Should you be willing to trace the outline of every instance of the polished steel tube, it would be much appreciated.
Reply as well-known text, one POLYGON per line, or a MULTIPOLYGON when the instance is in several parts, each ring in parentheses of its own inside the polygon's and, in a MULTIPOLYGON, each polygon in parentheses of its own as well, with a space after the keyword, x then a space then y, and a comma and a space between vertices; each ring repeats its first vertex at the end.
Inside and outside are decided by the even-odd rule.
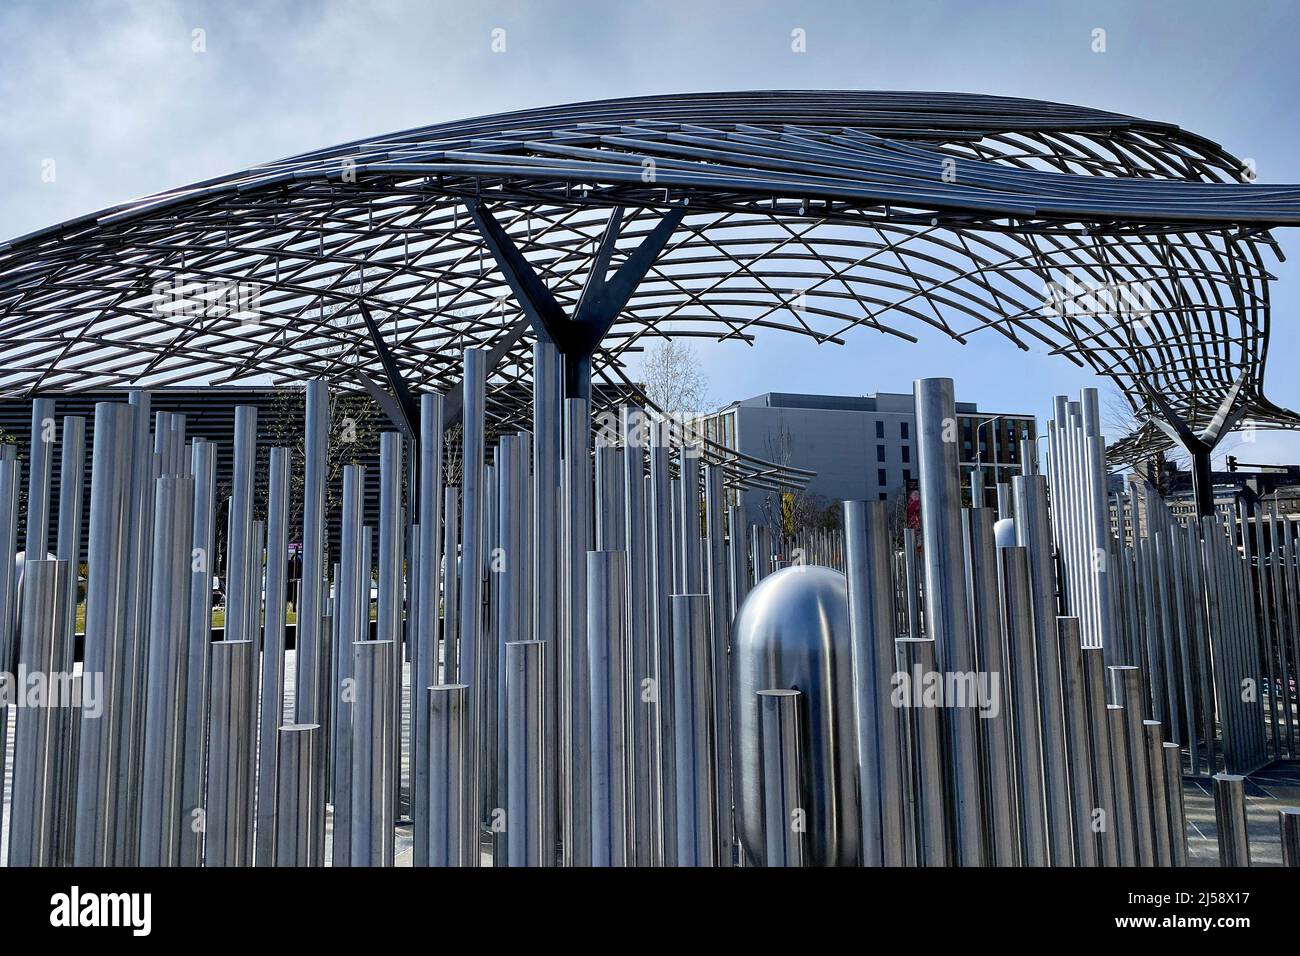
POLYGON ((622 551, 592 551, 587 554, 587 635, 590 691, 591 845, 592 866, 622 866, 628 863, 632 837, 629 831, 628 773, 629 769, 628 737, 627 638, 627 578, 626 553, 622 551))
POLYGON ((426 704, 428 712, 429 817, 425 831, 428 836, 427 860, 430 866, 453 867, 476 865, 478 849, 476 815, 469 812, 469 770, 472 765, 469 752, 468 726, 469 688, 462 684, 444 684, 426 687, 426 704))
POLYGON ((1012 481, 1015 504, 1017 540, 1026 550, 1030 578, 1034 633, 1039 683, 1039 705, 1035 711, 1039 716, 1045 800, 1049 840, 1049 855, 1053 866, 1068 866, 1072 861, 1072 817, 1069 788, 1068 753, 1060 677, 1059 647, 1055 627, 1055 584, 1047 506, 1047 479, 1042 476, 1015 476, 1012 481))
MULTIPOLYGON (((470 813, 477 821, 481 800, 483 780, 480 773, 484 721, 483 714, 495 686, 494 675, 481 673, 485 647, 482 631, 484 547, 484 499, 485 389, 487 350, 466 348, 463 358, 462 398, 462 548, 459 635, 458 680, 470 688, 469 732, 470 748, 470 813)), ((470 865, 477 865, 477 852, 470 854, 470 865)))
POLYGON ((37 398, 32 401, 31 438, 29 446, 27 513, 24 553, 27 559, 44 560, 48 556, 53 449, 56 436, 55 402, 50 398, 37 398))
MULTIPOLYGON (((117 653, 120 669, 117 679, 119 700, 112 723, 117 738, 115 774, 118 796, 113 805, 115 819, 108 825, 113 835, 109 852, 112 863, 127 866, 136 861, 139 812, 139 792, 136 785, 141 772, 139 738, 143 712, 148 624, 148 574, 134 574, 127 580, 121 649, 117 653)), ((130 448, 127 539, 128 543, 127 559, 129 568, 149 568, 151 561, 154 480, 160 475, 161 456, 151 450, 150 392, 136 389, 130 392, 129 401, 132 411, 132 430, 128 441, 130 448)))
POLYGON ((651 429, 648 486, 649 575, 648 580, 651 636, 655 657, 655 690, 659 748, 656 755, 664 865, 675 866, 677 853, 676 800, 676 770, 671 609, 673 572, 671 487, 669 471, 669 450, 664 422, 656 422, 651 429))
MULTIPOLYGON (((72 571, 66 578, 65 606, 76 608, 78 601, 78 577, 81 560, 81 544, 85 459, 85 417, 65 415, 62 425, 56 558, 67 562, 72 571)), ((53 859, 60 865, 71 865, 75 823, 74 818, 77 752, 74 741, 79 732, 80 708, 63 708, 55 717, 56 760, 54 785, 58 804, 55 814, 53 859)), ((74 668, 75 613, 64 616, 66 633, 61 645, 62 659, 58 667, 61 672, 71 675, 74 668)), ((4 721, 0 719, 0 739, 4 739, 4 721)), ((0 779, 3 779, 4 759, 0 757, 0 779)))
POLYGON ((518 867, 550 866, 552 850, 547 841, 548 828, 544 818, 545 805, 543 793, 546 770, 544 687, 546 641, 513 641, 505 643, 503 663, 505 673, 506 705, 504 734, 506 746, 506 784, 505 805, 506 815, 507 865, 518 867))
POLYGON ((272 866, 275 854, 275 815, 277 808, 275 789, 278 778, 277 748, 284 719, 284 694, 285 676, 289 499, 292 463, 290 448, 275 447, 270 450, 267 498, 267 557, 265 577, 265 618, 261 658, 255 858, 257 865, 272 866))
POLYGON ((351 793, 350 866, 385 867, 394 865, 394 836, 397 762, 396 758, 395 695, 393 659, 398 647, 392 640, 363 640, 352 643, 355 698, 353 704, 351 793))
POLYGON ((1300 867, 1300 807, 1284 807, 1278 810, 1282 855, 1282 866, 1290 868, 1300 867))
POLYGON ((393 647, 390 662, 391 670, 391 704, 393 711, 392 756, 393 813, 395 821, 401 792, 402 742, 403 630, 404 561, 406 552, 402 497, 403 467, 402 435, 396 432, 382 432, 380 436, 380 497, 376 631, 376 638, 381 641, 392 641, 393 647))
POLYGON ((1140 861, 1136 823, 1133 805, 1134 795, 1134 782, 1131 775, 1127 716, 1123 706, 1109 703, 1106 708, 1111 752, 1111 774, 1116 812, 1111 821, 1117 833, 1119 865, 1127 867, 1138 866, 1140 861))
POLYGON ((334 640, 331 697, 333 832, 331 861, 334 866, 349 865, 352 843, 352 788, 355 697, 353 690, 353 645, 366 639, 368 633, 369 609, 366 538, 362 524, 365 471, 363 466, 349 465, 344 467, 341 503, 340 559, 334 585, 336 635, 334 640))
MULTIPOLYGON (((928 378, 914 382, 918 467, 924 549, 925 596, 928 637, 933 638, 938 670, 967 674, 975 670, 975 649, 966 594, 966 564, 962 543, 956 416, 952 379, 928 378)), ((955 862, 963 866, 981 866, 985 860, 977 718, 973 708, 950 708, 941 722, 947 737, 945 783, 948 793, 947 807, 954 840, 955 862)))
POLYGON ((251 641, 215 641, 211 646, 211 671, 208 762, 205 807, 202 823, 205 831, 204 860, 206 866, 246 866, 252 863, 252 818, 253 784, 248 753, 254 743, 249 699, 253 696, 249 673, 255 646, 251 641))
POLYGON ((137 784, 141 792, 140 804, 139 863, 144 866, 175 866, 180 860, 182 816, 182 771, 184 756, 184 720, 186 712, 190 582, 189 573, 193 516, 194 479, 165 476, 156 479, 153 555, 145 719, 142 736, 142 774, 137 784))
POLYGON ((270 815, 273 829, 273 865, 281 867, 321 866, 323 862, 317 854, 318 845, 315 836, 318 825, 317 818, 325 813, 323 782, 318 772, 319 762, 316 750, 323 742, 322 728, 317 724, 284 724, 277 728, 276 761, 275 812, 270 815))
POLYGON ((196 439, 192 446, 190 471, 194 482, 193 513, 190 533, 189 614, 186 635, 185 666, 185 710, 184 714, 181 794, 182 820, 180 830, 179 865, 193 867, 201 865, 203 857, 203 827, 196 824, 203 813, 204 778, 206 769, 209 667, 209 649, 212 637, 213 562, 216 548, 215 506, 217 446, 213 443, 196 439))
POLYGON ((1120 865, 1118 811, 1112 774, 1111 738, 1107 715, 1106 668, 1103 649, 1098 647, 1083 647, 1081 651, 1083 662, 1089 745, 1087 749, 1090 758, 1094 799, 1097 808, 1102 813, 1097 830, 1099 852, 1098 863, 1110 867, 1120 865))
POLYGON ((980 708, 978 725, 981 754, 981 770, 985 794, 983 827, 986 835, 990 864, 1000 866, 1018 865, 1020 857, 1020 836, 1016 817, 1017 789, 1012 710, 1007 679, 1009 675, 998 585, 999 570, 994 531, 996 513, 983 506, 962 511, 962 526, 968 565, 971 616, 976 638, 976 671, 966 685, 968 699, 964 706, 980 708))
MULTIPOLYGON (((532 520, 531 538, 533 577, 531 594, 533 638, 548 643, 543 656, 543 680, 544 734, 548 747, 557 748, 560 740, 560 636, 561 598, 559 564, 561 559, 560 536, 560 506, 563 435, 561 408, 563 372, 560 354, 553 342, 539 340, 533 344, 533 415, 532 520)), ((544 841, 548 865, 557 859, 561 825, 561 761, 551 758, 544 767, 543 796, 544 841)))
POLYGON ((800 691, 788 689, 758 690, 760 764, 763 801, 765 864, 769 867, 802 867, 806 860, 806 810, 804 806, 800 727, 800 691))
MULTIPOLYGON (((911 744, 910 786, 916 800, 914 821, 917 865, 931 867, 948 865, 951 859, 947 831, 943 760, 943 747, 938 708, 925 704, 918 691, 908 696, 906 702, 911 744)), ((935 673, 937 668, 933 638, 907 638, 895 640, 900 670, 911 676, 935 673)))
POLYGON ((1094 796, 1091 760, 1088 746, 1089 726, 1086 702, 1086 690, 1079 618, 1072 616, 1056 617, 1061 669, 1060 683, 1064 708, 1066 737, 1069 742, 1068 760, 1071 804, 1073 808, 1074 848, 1074 866, 1093 867, 1098 864, 1098 850, 1094 821, 1097 804, 1094 796))
POLYGON ((1172 861, 1172 865, 1182 867, 1189 866, 1187 839, 1187 829, 1182 778, 1182 765, 1181 748, 1177 743, 1163 742, 1162 747, 1166 794, 1168 802, 1168 819, 1172 861))
POLYGON ((1219 772, 1212 777, 1216 819, 1216 826, 1220 865, 1224 867, 1249 867, 1251 863, 1243 776, 1219 772))
POLYGON ((563 572, 565 593, 561 633, 563 661, 560 673, 564 687, 561 703, 562 732, 566 806, 563 821, 564 858, 566 866, 587 866, 591 864, 591 807, 590 718, 587 626, 587 554, 592 542, 590 428, 589 406, 583 399, 565 399, 564 406, 563 572))
POLYGON ((730 656, 731 615, 729 610, 728 579, 725 556, 723 471, 721 465, 709 464, 704 469, 706 540, 706 577, 711 606, 712 660, 715 752, 718 819, 719 861, 722 866, 734 865, 737 853, 732 770, 733 764, 730 656))
MULTIPOLYGON (((14 568, 17 551, 17 532, 19 517, 21 463, 16 456, 16 446, 0 443, 0 568, 14 568)), ((15 616, 18 605, 17 576, 13 574, 0 574, 0 668, 8 674, 17 670, 18 637, 15 625, 15 616)), ((0 708, 0 737, 5 743, 0 749, 0 781, 4 781, 7 771, 9 724, 12 707, 4 706, 0 708)))
POLYGON ((442 667, 440 672, 435 669, 434 677, 442 683, 455 679, 459 671, 459 660, 458 647, 460 563, 459 524, 459 505, 460 487, 449 484, 444 490, 442 568, 442 667))
POLYGON ((74 861, 77 866, 105 866, 114 863, 115 831, 119 793, 117 782, 123 700, 121 688, 129 580, 129 526, 131 495, 133 412, 128 405, 96 403, 90 509, 84 664, 84 674, 102 674, 102 706, 100 716, 83 715, 79 745, 74 861))
POLYGON ((893 578, 891 568, 887 506, 884 502, 845 501, 843 506, 847 569, 847 587, 851 633, 860 803, 862 865, 903 865, 903 770, 898 709, 891 704, 890 691, 896 666, 894 641, 896 637, 893 578))
POLYGON ((1154 866, 1156 859, 1156 848, 1151 801, 1151 787, 1149 763, 1149 751, 1143 727, 1142 707, 1143 703, 1141 673, 1137 667, 1129 665, 1110 665, 1113 699, 1124 707, 1125 728, 1129 778, 1132 782, 1132 806, 1137 844, 1138 866, 1154 866))
POLYGON ((1024 546, 999 548, 1000 585, 1003 598, 1003 627, 1009 664, 1017 771, 1021 859, 1023 865, 1038 867, 1050 865, 1042 750, 1041 723, 1039 719, 1039 683, 1028 555, 1024 546))
POLYGON ((716 765, 712 730, 711 661, 709 626, 710 609, 708 596, 703 594, 672 595, 673 692, 675 721, 677 866, 716 866, 715 807, 713 773, 716 765))
MULTIPOLYGON (((444 535, 454 532, 453 512, 448 508, 446 528, 441 531, 444 515, 442 475, 444 396, 438 392, 426 392, 420 399, 418 552, 415 591, 418 602, 418 617, 411 657, 411 734, 409 751, 412 774, 413 863, 416 867, 428 865, 429 748, 426 744, 429 712, 424 696, 427 688, 441 682, 439 667, 440 635, 444 634, 443 617, 445 594, 442 581, 444 535)), ((454 551, 447 560, 455 562, 454 551)))
POLYGON ((31 700, 28 687, 22 686, 15 731, 13 779, 10 806, 8 860, 10 866, 55 866, 54 855, 57 817, 61 807, 56 779, 59 715, 74 702, 63 699, 72 682, 64 678, 61 667, 67 635, 66 618, 73 610, 66 602, 67 576, 75 572, 66 561, 34 559, 24 561, 23 592, 19 638, 19 673, 29 681, 38 676, 44 679, 44 699, 31 700))
POLYGON ((1165 867, 1174 865, 1170 828, 1169 795, 1167 790, 1162 725, 1160 721, 1147 720, 1142 722, 1149 768, 1150 796, 1156 857, 1156 865, 1165 867))
MULTIPOLYGON (((311 380, 305 386, 305 420, 303 446, 302 578, 299 592, 295 633, 295 719, 302 723, 316 723, 326 729, 330 662, 321 652, 321 622, 325 612, 325 551, 326 537, 325 522, 330 414, 328 387, 323 380, 311 380)), ((324 769, 328 747, 323 739, 316 744, 317 758, 324 769)))
POLYGON ((621 407, 624 476, 623 488, 628 596, 627 669, 629 736, 629 804, 631 819, 632 865, 653 866, 662 864, 657 755, 658 751, 657 668, 649 609, 649 553, 647 527, 645 461, 649 422, 643 410, 633 404, 621 407))

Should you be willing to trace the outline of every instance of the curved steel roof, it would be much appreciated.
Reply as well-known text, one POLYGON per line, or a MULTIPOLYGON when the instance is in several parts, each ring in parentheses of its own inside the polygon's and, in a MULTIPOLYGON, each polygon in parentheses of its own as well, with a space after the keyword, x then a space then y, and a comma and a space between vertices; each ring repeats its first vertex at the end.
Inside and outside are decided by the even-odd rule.
POLYGON ((489 409, 507 426, 522 414, 517 385, 527 381, 532 334, 464 206, 485 202, 563 307, 575 305, 612 207, 624 209, 623 230, 608 268, 615 268, 670 207, 686 206, 686 215, 594 357, 596 377, 625 385, 625 360, 650 337, 670 334, 749 342, 765 331, 792 332, 843 345, 867 330, 908 338, 927 325, 963 342, 974 333, 1000 334, 1024 350, 1035 344, 1115 380, 1142 413, 1154 391, 1194 428, 1205 426, 1238 381, 1238 412, 1258 426, 1294 426, 1298 416, 1267 401, 1262 391, 1269 325, 1267 257, 1280 254, 1267 229, 1300 223, 1300 186, 1250 183, 1241 163, 1216 144, 1168 124, 1078 107, 1012 98, 943 93, 801 91, 692 94, 584 103, 453 122, 331 147, 112 207, 0 245, 0 393, 187 381, 233 382, 322 376, 351 386, 358 370, 382 378, 380 357, 356 306, 367 304, 412 389, 455 387, 464 346, 497 350, 489 409), (249 300, 232 299, 227 283, 240 283, 249 300))

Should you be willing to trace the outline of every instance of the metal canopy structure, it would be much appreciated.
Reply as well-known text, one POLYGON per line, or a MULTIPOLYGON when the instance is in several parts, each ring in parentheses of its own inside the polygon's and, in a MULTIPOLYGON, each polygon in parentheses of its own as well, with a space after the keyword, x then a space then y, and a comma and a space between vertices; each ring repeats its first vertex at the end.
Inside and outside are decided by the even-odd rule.
POLYGON ((0 393, 31 395, 48 389, 184 382, 247 383, 322 377, 346 387, 382 383, 408 414, 419 391, 444 390, 454 410, 463 349, 490 349, 488 412, 501 427, 523 426, 532 342, 550 336, 565 356, 569 392, 588 390, 591 376, 626 388, 628 358, 655 336, 694 336, 747 343, 768 332, 791 332, 843 346, 871 331, 910 339, 927 326, 962 342, 978 332, 1000 335, 1026 351, 1034 344, 1114 380, 1149 426, 1111 450, 1112 461, 1138 458, 1182 435, 1217 436, 1228 426, 1295 427, 1300 418, 1266 399, 1262 389, 1269 330, 1268 257, 1282 255, 1268 228, 1300 224, 1300 186, 1253 184, 1248 169, 1220 146, 1172 125, 1074 106, 994 96, 906 92, 777 91, 658 96, 583 103, 449 123, 338 145, 116 206, 0 244, 0 393))

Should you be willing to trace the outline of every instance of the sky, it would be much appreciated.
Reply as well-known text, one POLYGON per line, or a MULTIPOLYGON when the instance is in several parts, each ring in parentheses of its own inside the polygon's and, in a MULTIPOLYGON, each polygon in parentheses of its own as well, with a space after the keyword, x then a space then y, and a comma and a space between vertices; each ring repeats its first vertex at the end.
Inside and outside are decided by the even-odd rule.
MULTIPOLYGON (((2 0, 0 24, 0 238, 11 238, 118 202, 342 141, 461 118, 575 101, 635 95, 741 89, 886 89, 973 92, 1054 100, 1177 123, 1254 162, 1261 183, 1300 183, 1299 75, 1293 46, 1300 31, 1300 3, 1188 0, 1105 2, 761 2, 706 0, 374 2, 151 2, 2 0), (807 50, 792 51, 791 34, 803 29, 807 50), (1105 52, 1094 52, 1094 30, 1105 30, 1105 52), (41 175, 54 159, 56 180, 41 175)), ((911 328, 919 344, 862 332, 840 348, 777 334, 755 345, 696 345, 717 405, 770 390, 841 394, 908 390, 917 376, 949 375, 960 399, 994 411, 1031 412, 1046 420, 1053 395, 1109 385, 1040 348, 1025 354, 998 335, 976 336, 964 347, 935 332, 911 328)), ((1272 337, 1263 390, 1277 404, 1300 409, 1300 229, 1274 234, 1294 260, 1274 265, 1272 337)), ((1245 461, 1300 462, 1300 433, 1259 433, 1252 444, 1225 448, 1245 461)))

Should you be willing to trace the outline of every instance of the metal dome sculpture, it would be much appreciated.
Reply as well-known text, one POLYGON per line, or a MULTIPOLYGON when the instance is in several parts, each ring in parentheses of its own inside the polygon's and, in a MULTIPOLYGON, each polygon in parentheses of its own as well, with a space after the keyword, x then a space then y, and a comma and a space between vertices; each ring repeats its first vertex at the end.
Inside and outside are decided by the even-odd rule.
POLYGON ((1292 428, 1300 419, 1262 394, 1269 325, 1267 255, 1282 256, 1268 228, 1300 223, 1300 185, 1255 185, 1246 166, 1217 145, 1172 125, 1085 108, 1013 98, 945 93, 781 91, 656 96, 585 103, 459 121, 343 144, 140 199, 0 244, 0 393, 34 394, 46 389, 323 377, 344 386, 382 382, 408 415, 420 390, 456 391, 463 348, 490 349, 489 414, 506 426, 525 415, 532 341, 549 336, 565 356, 567 394, 589 394, 591 375, 626 389, 628 358, 652 336, 693 336, 750 343, 769 329, 842 345, 864 329, 910 339, 926 325, 962 342, 985 329, 1027 350, 1034 343, 1116 381, 1147 426, 1112 450, 1112 460, 1133 459, 1177 438, 1208 462, 1208 448, 1237 422, 1292 428))

